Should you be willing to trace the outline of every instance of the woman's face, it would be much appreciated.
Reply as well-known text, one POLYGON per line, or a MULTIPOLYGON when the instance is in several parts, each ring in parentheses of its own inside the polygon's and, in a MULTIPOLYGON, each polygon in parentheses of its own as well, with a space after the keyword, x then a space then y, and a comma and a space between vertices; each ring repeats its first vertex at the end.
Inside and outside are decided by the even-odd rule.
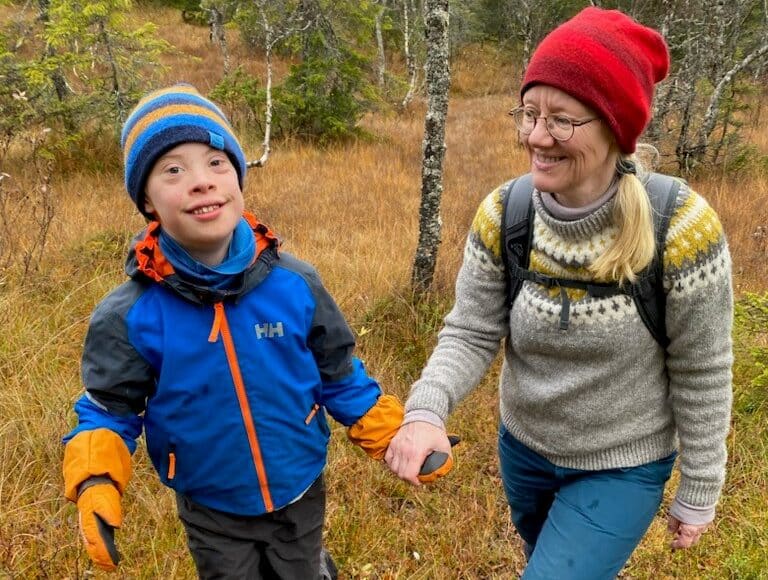
POLYGON ((530 156, 533 184, 538 190, 554 194, 561 204, 572 207, 584 206, 604 193, 614 177, 618 151, 614 138, 609 128, 599 118, 596 112, 561 90, 545 85, 535 85, 523 95, 523 107, 535 116, 564 117, 576 123, 592 119, 590 122, 574 127, 573 136, 565 141, 557 141, 549 134, 544 118, 538 119, 530 135, 521 135, 521 139, 530 156))

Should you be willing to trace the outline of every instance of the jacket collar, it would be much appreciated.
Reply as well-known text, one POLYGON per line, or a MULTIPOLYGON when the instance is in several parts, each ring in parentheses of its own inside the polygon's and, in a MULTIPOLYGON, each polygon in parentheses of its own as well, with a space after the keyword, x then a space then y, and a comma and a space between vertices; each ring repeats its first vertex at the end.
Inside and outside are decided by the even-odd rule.
POLYGON ((127 275, 133 278, 145 278, 168 286, 183 296, 196 302, 207 302, 218 301, 231 296, 238 296, 258 284, 267 274, 278 257, 279 239, 269 228, 249 212, 244 212, 243 216, 252 228, 256 243, 256 251, 253 261, 243 274, 243 282, 237 290, 217 291, 195 285, 179 277, 171 264, 162 252, 159 241, 160 223, 156 221, 150 222, 145 229, 135 237, 128 255, 125 268, 127 275))

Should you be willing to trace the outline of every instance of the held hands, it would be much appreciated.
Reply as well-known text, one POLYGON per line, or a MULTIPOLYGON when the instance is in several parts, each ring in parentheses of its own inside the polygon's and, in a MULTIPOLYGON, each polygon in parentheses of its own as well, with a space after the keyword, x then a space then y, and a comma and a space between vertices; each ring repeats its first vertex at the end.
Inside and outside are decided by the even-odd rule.
POLYGON ((450 471, 453 464, 451 453, 451 444, 444 430, 429 423, 417 421, 401 427, 390 443, 385 455, 385 460, 392 472, 402 479, 416 486, 431 482, 450 471), (448 457, 444 464, 434 472, 421 476, 419 474, 425 459, 434 451, 445 453, 448 457))
POLYGON ((689 548, 696 544, 700 539, 702 535, 709 526, 709 524, 697 525, 683 523, 672 515, 668 516, 668 531, 674 535, 671 545, 672 549, 682 549, 689 548))

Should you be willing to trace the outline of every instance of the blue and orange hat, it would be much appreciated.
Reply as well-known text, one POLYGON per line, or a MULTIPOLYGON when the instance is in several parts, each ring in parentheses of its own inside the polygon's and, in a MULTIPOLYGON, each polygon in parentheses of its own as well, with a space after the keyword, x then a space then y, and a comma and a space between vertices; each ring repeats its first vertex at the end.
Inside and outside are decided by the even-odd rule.
POLYGON ((246 169, 246 157, 225 114, 212 102, 204 97, 191 85, 181 83, 149 93, 140 100, 124 124, 121 136, 121 145, 124 157, 124 172, 126 189, 141 213, 145 215, 144 204, 146 180, 157 159, 175 146, 189 142, 203 143, 227 153, 237 172, 239 184, 242 190, 246 169))

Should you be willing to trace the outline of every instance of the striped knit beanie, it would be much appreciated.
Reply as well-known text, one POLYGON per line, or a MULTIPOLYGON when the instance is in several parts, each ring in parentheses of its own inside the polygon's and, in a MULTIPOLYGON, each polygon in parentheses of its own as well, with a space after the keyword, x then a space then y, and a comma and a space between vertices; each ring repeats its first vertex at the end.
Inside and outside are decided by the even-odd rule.
POLYGON ((622 152, 629 155, 635 151, 638 139, 650 120, 654 85, 666 77, 670 63, 667 45, 659 32, 640 24, 620 11, 588 7, 549 33, 537 47, 526 70, 521 90, 521 98, 528 89, 539 84, 548 85, 559 89, 598 112, 612 131, 622 152))
POLYGON ((141 213, 148 217, 144 210, 145 182, 157 159, 175 146, 189 142, 203 143, 227 153, 237 171, 239 183, 242 190, 246 168, 246 161, 244 153, 225 114, 213 103, 204 97, 190 84, 177 84, 170 87, 151 92, 141 99, 124 124, 121 137, 121 145, 124 157, 124 173, 126 189, 141 213))

